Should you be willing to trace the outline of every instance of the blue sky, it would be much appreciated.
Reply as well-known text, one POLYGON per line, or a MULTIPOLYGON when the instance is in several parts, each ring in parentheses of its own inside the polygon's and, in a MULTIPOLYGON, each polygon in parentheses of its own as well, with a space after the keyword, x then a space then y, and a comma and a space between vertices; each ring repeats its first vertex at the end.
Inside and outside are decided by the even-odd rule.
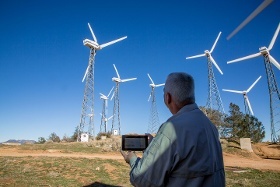
MULTIPOLYGON (((99 98, 99 93, 108 93, 114 84, 111 79, 116 75, 112 64, 116 65, 122 78, 137 77, 137 80, 120 85, 120 103, 121 129, 122 133, 143 133, 147 130, 149 118, 150 104, 147 100, 150 92, 148 72, 156 83, 163 83, 170 72, 179 71, 187 72, 194 76, 196 87, 196 101, 199 106, 205 106, 207 97, 207 60, 203 57, 186 61, 186 57, 203 53, 206 49, 210 50, 219 32, 223 32, 212 55, 224 73, 222 76, 214 67, 214 73, 226 113, 230 102, 237 104, 244 111, 242 95, 224 92, 223 88, 227 89, 246 90, 262 74, 262 78, 248 95, 256 117, 264 124, 266 132, 266 140, 270 140, 269 99, 265 70, 262 57, 227 65, 227 61, 258 52, 258 48, 262 46, 268 46, 280 21, 280 1, 275 1, 271 4, 230 40, 225 39, 263 0, 252 0, 244 1, 240 0, 184 1, 173 0, 151 1, 144 0, 138 1, 115 1, 111 0, 95 1, 37 1, 33 0, 23 1, 5 0, 0 3, 0 136, 0 143, 9 139, 29 139, 38 140, 38 136, 47 138, 53 131, 62 138, 65 135, 71 136, 80 120, 83 95, 85 84, 81 82, 88 63, 89 48, 83 45, 82 41, 87 38, 92 39, 87 23, 90 23, 100 44, 125 36, 127 39, 98 51, 95 60, 95 98, 94 102, 95 120, 95 132, 99 132, 102 102, 99 98)), ((163 96, 162 88, 158 88, 156 92, 160 122, 164 122, 171 115, 162 100, 163 96)), ((280 37, 279 35, 270 53, 280 63, 280 37)), ((273 66, 279 88, 280 72, 273 66)), ((109 116, 112 112, 113 102, 109 101, 109 116)))

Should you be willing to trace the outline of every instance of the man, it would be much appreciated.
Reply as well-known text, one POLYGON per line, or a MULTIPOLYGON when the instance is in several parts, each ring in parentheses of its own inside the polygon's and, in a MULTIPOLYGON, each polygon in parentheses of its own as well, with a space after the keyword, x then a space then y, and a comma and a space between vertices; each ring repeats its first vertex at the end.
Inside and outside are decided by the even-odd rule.
POLYGON ((165 83, 164 94, 164 102, 173 115, 166 122, 162 124, 157 133, 143 154, 142 158, 137 157, 134 152, 128 152, 128 154, 121 152, 126 162, 131 165, 130 180, 131 184, 135 186, 172 186, 176 187, 189 186, 194 187, 198 186, 221 187, 225 186, 225 176, 222 152, 217 129, 198 107, 195 102, 194 83, 193 77, 185 73, 170 73, 165 83))

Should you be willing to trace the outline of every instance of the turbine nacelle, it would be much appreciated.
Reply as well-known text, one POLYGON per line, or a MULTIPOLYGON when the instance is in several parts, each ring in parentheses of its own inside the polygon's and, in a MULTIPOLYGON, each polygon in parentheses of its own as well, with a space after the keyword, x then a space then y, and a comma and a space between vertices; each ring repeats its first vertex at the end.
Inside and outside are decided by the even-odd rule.
POLYGON ((205 50, 204 52, 207 56, 207 54, 211 54, 209 50, 205 50))
POLYGON ((100 99, 107 100, 108 100, 108 97, 100 93, 101 97, 100 95, 100 99))
POLYGON ((268 48, 264 46, 265 47, 260 47, 259 50, 262 55, 270 54, 269 53, 269 52, 268 48))
POLYGON ((98 45, 99 44, 91 40, 87 39, 86 39, 84 40, 83 41, 83 45, 88 46, 86 47, 97 49, 95 50, 99 50, 102 48, 98 45))
POLYGON ((120 83, 121 82, 123 81, 119 78, 114 77, 113 76, 112 81, 120 83))

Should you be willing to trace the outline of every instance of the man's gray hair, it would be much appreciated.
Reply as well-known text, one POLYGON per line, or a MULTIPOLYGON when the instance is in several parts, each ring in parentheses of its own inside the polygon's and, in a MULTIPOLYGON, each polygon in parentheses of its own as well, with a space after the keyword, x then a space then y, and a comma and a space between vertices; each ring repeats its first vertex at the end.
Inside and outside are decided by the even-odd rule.
POLYGON ((194 80, 192 76, 186 73, 182 72, 175 72, 169 74, 165 83, 164 91, 170 93, 173 98, 178 106, 195 103, 194 82, 194 80))

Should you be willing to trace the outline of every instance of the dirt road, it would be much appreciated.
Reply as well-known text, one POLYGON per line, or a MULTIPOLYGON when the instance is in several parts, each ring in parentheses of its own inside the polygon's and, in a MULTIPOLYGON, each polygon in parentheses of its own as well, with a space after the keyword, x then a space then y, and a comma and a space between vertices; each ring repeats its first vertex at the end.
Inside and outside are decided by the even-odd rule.
MULTIPOLYGON (((63 153, 58 150, 51 150, 41 151, 31 150, 33 151, 27 150, 29 151, 23 150, 19 150, 11 148, 12 149, 0 149, 0 156, 4 157, 8 156, 17 157, 24 157, 28 156, 37 157, 63 157, 84 158, 93 159, 97 158, 104 159, 112 159, 121 160, 123 159, 121 155, 117 152, 101 153, 97 154, 75 153, 63 153)), ((230 154, 228 153, 224 153, 224 163, 226 167, 231 168, 231 167, 252 168, 262 170, 266 170, 279 171, 280 173, 280 160, 265 159, 259 158, 261 157, 254 156, 251 158, 246 158, 239 155, 230 154)))

